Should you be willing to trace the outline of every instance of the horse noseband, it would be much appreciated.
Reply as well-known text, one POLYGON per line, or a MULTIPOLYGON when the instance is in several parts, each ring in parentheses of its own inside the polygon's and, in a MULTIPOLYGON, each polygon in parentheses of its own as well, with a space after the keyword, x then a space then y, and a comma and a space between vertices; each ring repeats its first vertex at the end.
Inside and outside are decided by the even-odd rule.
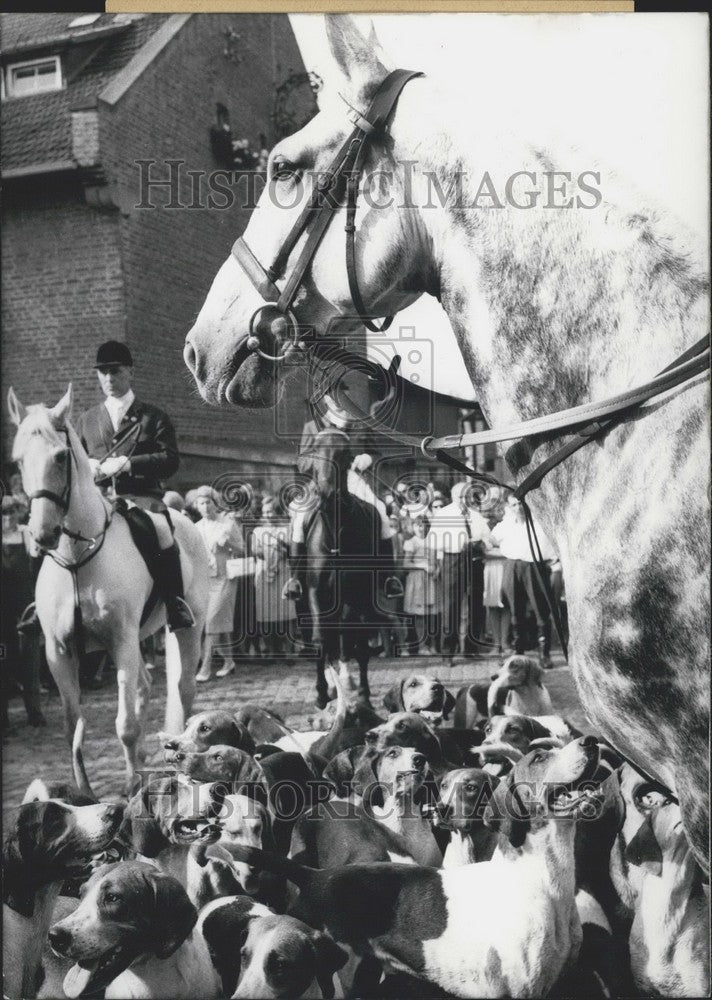
POLYGON ((359 183, 369 145, 375 137, 383 136, 402 90, 410 79, 424 75, 419 71, 399 69, 389 74, 380 85, 365 116, 350 106, 349 119, 355 126, 339 150, 333 162, 315 185, 313 193, 291 229, 271 266, 265 269, 241 236, 235 243, 231 253, 265 302, 251 317, 245 349, 273 362, 284 360, 296 349, 306 350, 306 330, 300 328, 292 307, 325 232, 338 209, 346 205, 346 267, 351 298, 361 321, 370 331, 379 332, 388 328, 394 317, 387 317, 378 327, 368 315, 358 286, 355 261, 355 219, 359 183), (306 241, 282 291, 275 282, 284 276, 289 258, 303 235, 306 241), (270 353, 267 344, 279 344, 278 353, 270 353))

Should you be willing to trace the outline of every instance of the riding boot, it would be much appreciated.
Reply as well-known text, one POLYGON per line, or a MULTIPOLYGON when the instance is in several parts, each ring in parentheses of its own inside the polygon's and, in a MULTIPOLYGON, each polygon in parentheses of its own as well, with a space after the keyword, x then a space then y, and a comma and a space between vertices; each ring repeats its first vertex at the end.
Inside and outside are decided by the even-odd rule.
POLYGON ((190 608, 184 599, 183 582, 180 561, 180 555, 178 545, 174 542, 169 548, 160 551, 158 555, 156 579, 162 598, 165 602, 168 626, 171 632, 180 629, 194 627, 196 623, 190 608))

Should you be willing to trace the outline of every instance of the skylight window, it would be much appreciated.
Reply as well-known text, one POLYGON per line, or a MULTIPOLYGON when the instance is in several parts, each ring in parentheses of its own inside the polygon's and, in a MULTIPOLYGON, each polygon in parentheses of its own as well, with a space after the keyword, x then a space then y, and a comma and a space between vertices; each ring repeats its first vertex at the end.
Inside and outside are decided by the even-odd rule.
POLYGON ((81 15, 71 21, 68 27, 73 28, 85 27, 89 26, 98 20, 102 16, 101 13, 90 13, 81 15))

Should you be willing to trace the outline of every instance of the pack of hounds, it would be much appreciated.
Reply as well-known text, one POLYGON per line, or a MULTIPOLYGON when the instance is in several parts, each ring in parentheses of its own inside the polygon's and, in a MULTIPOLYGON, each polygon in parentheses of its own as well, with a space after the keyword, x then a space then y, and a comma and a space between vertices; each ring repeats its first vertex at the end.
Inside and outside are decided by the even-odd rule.
POLYGON ((413 673, 385 695, 383 716, 350 698, 333 671, 337 699, 311 732, 297 732, 267 708, 254 704, 196 714, 179 737, 163 735, 165 770, 145 774, 128 803, 96 802, 81 758, 82 723, 75 737, 75 789, 36 779, 28 789, 4 848, 4 960, 6 997, 207 998, 708 996, 709 992, 709 889, 686 841, 677 804, 592 734, 582 734, 557 715, 535 660, 511 657, 492 681, 451 693, 436 678, 413 673))

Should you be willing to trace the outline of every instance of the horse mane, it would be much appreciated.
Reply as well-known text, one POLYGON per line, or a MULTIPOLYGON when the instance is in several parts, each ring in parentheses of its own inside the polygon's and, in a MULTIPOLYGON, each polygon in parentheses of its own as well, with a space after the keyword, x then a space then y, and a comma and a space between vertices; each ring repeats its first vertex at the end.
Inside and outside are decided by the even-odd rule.
POLYGON ((29 438, 37 436, 42 438, 50 445, 54 447, 63 447, 64 443, 57 428, 53 422, 50 409, 42 403, 27 405, 27 414, 18 429, 12 448, 12 459, 15 461, 19 460, 26 449, 29 442, 29 438))

